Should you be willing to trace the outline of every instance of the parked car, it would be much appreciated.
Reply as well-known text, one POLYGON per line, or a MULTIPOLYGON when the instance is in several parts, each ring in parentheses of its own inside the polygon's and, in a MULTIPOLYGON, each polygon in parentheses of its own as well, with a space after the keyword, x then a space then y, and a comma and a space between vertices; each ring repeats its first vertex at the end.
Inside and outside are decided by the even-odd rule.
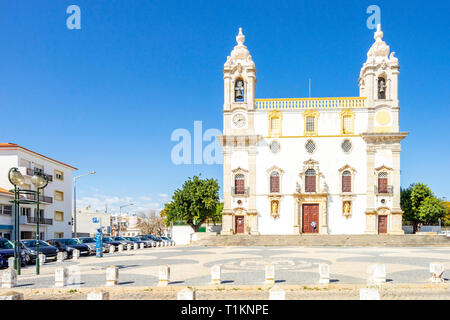
MULTIPOLYGON (((96 238, 90 237, 81 237, 77 238, 73 238, 76 239, 82 244, 85 244, 89 247, 91 256, 92 255, 96 255, 96 246, 97 246, 96 242, 96 238)), ((108 248, 108 247, 104 241, 103 240, 102 247, 102 253, 107 252, 108 248)))
POLYGON ((90 250, 88 246, 85 244, 81 244, 77 239, 67 238, 56 238, 58 239, 53 239, 47 240, 48 243, 58 248, 59 250, 60 251, 67 252, 68 258, 71 258, 73 254, 73 250, 77 248, 80 252, 80 255, 84 255, 88 256, 90 254, 90 250))
POLYGON ((150 235, 145 235, 147 238, 152 240, 155 241, 156 245, 156 246, 160 246, 164 245, 162 243, 162 239, 160 239, 157 237, 153 235, 149 234, 150 235))
POLYGON ((136 244, 140 245, 140 243, 144 243, 144 246, 147 246, 147 242, 139 239, 136 237, 124 237, 125 239, 133 242, 134 243, 138 243, 136 244))
MULTIPOLYGON (((36 261, 37 251, 37 240, 29 239, 25 239, 21 241, 22 248, 25 253, 24 259, 25 257, 25 263, 30 264, 34 263, 36 261)), ((57 254, 59 251, 57 247, 53 246, 48 243, 44 241, 40 240, 39 243, 39 253, 45 255, 46 259, 50 258, 56 260, 57 254)))
POLYGON ((171 244, 171 246, 174 245, 175 245, 175 241, 174 241, 171 239, 167 237, 163 236, 159 237, 164 241, 168 242, 170 246, 171 244))
POLYGON ((112 240, 117 241, 124 245, 124 249, 126 249, 126 246, 129 244, 133 245, 134 242, 126 239, 124 237, 116 236, 112 236, 111 238, 112 240))
POLYGON ((109 245, 113 245, 117 251, 119 245, 122 244, 121 242, 113 240, 111 237, 104 237, 103 240, 104 244, 109 248, 109 245))
POLYGON ((146 243, 146 247, 155 247, 156 245, 156 241, 155 241, 148 237, 140 235, 141 236, 137 236, 135 237, 141 241, 144 241, 146 243))
MULTIPOLYGON (((0 267, 5 268, 9 267, 8 264, 8 260, 10 257, 14 257, 14 244, 9 240, 5 238, 0 238, 0 267)), ((24 258, 25 254, 23 250, 20 250, 21 256, 21 266, 25 266, 25 260, 24 258)))

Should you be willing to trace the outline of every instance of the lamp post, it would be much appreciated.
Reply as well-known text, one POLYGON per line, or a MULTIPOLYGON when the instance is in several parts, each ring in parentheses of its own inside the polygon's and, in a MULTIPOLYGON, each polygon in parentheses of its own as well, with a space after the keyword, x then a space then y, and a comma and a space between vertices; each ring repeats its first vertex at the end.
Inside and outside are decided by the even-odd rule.
POLYGON ((87 173, 73 178, 74 186, 74 213, 73 217, 74 231, 74 237, 77 238, 76 220, 76 181, 82 177, 87 176, 91 174, 95 174, 97 173, 94 171, 87 173))
POLYGON ((39 231, 40 219, 40 211, 39 207, 40 197, 40 190, 45 188, 48 184, 48 177, 36 171, 31 179, 31 180, 36 189, 36 216, 37 214, 36 221, 36 273, 38 276, 40 272, 39 257, 40 232, 41 231, 39 231))
POLYGON ((11 168, 8 174, 8 178, 10 182, 14 187, 14 201, 13 199, 14 207, 14 264, 13 268, 16 269, 18 275, 20 275, 20 243, 19 220, 19 190, 18 185, 22 185, 25 181, 24 178, 17 168, 11 168))
POLYGON ((118 232, 117 236, 120 236, 120 226, 121 214, 122 208, 129 206, 135 205, 133 204, 135 203, 131 203, 129 204, 128 204, 120 206, 120 208, 118 220, 118 232))

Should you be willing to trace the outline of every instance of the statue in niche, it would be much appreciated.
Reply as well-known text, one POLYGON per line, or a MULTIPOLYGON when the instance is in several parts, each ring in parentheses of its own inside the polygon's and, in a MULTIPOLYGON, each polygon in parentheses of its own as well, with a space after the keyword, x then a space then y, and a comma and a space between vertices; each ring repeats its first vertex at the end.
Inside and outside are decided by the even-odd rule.
POLYGON ((240 79, 236 81, 235 86, 235 101, 238 102, 243 101, 244 97, 244 84, 243 80, 240 79))
POLYGON ((279 211, 278 213, 279 208, 278 201, 274 200, 273 202, 272 200, 271 207, 271 213, 272 217, 276 219, 277 218, 279 217, 279 211))
POLYGON ((346 218, 347 217, 351 215, 351 203, 349 201, 345 201, 343 207, 343 214, 346 218))
POLYGON ((378 99, 386 99, 386 87, 385 79, 381 77, 378 80, 378 99))

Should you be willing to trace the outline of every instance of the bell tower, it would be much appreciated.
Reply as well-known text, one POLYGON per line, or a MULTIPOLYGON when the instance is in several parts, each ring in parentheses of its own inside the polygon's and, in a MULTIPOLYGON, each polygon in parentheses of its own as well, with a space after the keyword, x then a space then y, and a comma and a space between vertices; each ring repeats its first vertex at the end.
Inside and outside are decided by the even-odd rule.
POLYGON ((245 38, 240 27, 236 40, 236 44, 225 62, 223 71, 224 87, 223 124, 223 134, 219 138, 223 151, 223 183, 224 205, 222 213, 222 234, 245 233, 258 234, 258 220, 256 208, 256 164, 257 144, 261 137, 255 134, 254 125, 256 77, 255 65, 248 49, 244 44, 245 38))

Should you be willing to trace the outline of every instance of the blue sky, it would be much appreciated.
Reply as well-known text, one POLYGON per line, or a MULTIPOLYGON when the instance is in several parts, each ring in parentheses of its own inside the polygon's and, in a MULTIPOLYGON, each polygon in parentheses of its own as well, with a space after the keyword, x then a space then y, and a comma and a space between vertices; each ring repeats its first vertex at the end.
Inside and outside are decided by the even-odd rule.
POLYGON ((78 167, 81 174, 94 169, 98 174, 80 180, 78 185, 79 205, 90 204, 103 208, 106 201, 111 209, 128 201, 137 202, 136 210, 148 207, 158 208, 186 178, 195 174, 217 178, 221 184, 222 167, 218 165, 174 165, 171 161, 171 150, 176 143, 169 140, 174 129, 185 128, 192 132, 195 119, 203 122, 203 130, 222 127, 223 80, 222 66, 234 45, 238 27, 242 27, 246 36, 246 42, 258 70, 257 98, 306 97, 308 93, 308 79, 312 77, 312 97, 358 96, 358 74, 373 40, 373 31, 366 28, 367 6, 375 4, 381 8, 381 21, 385 40, 400 60, 400 130, 411 132, 402 145, 402 185, 407 186, 414 181, 424 181, 440 196, 450 197, 448 160, 450 156, 448 122, 450 114, 448 16, 450 9, 449 1, 244 1, 187 1, 69 0, 29 1, 17 0, 0 2, 0 36, 2 43, 0 54, 0 107, 2 120, 0 142, 13 142, 78 167), (81 9, 81 30, 69 30, 66 26, 66 7, 76 3, 81 9))

